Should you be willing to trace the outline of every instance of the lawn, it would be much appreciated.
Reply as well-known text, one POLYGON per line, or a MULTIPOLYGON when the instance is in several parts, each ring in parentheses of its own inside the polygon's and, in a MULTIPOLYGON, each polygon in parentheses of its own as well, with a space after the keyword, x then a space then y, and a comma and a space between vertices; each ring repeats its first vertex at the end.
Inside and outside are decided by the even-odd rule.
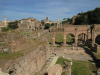
MULTIPOLYGON (((56 34, 55 38, 55 42, 63 42, 63 35, 61 34, 56 34)), ((66 38, 66 42, 70 42, 70 39, 67 35, 66 38)), ((49 43, 52 43, 52 37, 49 41, 49 43)), ((71 36, 73 40, 75 37, 71 36)))
MULTIPOLYGON (((88 62, 82 61, 73 60, 71 68, 72 69, 71 74, 72 75, 90 75, 94 72, 92 71, 96 71, 96 66, 90 62, 86 61, 88 62)), ((64 68, 65 65, 64 65, 63 61, 68 61, 68 62, 70 61, 65 59, 61 57, 59 58, 58 59, 56 63, 57 64, 59 64, 64 68)), ((62 75, 66 75, 65 71, 64 73, 63 71, 62 75)))
POLYGON ((17 58, 21 56, 23 56, 23 54, 19 52, 10 53, 6 53, 2 54, 0 51, 0 60, 5 60, 3 59, 7 60, 12 59, 12 60, 17 58))

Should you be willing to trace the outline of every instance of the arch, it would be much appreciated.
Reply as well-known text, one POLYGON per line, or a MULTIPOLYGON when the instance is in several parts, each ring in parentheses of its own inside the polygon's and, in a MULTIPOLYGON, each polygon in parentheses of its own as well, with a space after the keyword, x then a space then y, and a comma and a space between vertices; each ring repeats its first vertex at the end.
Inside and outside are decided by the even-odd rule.
POLYGON ((98 35, 97 35, 95 39, 95 44, 96 42, 99 46, 100 44, 100 34, 98 35))
POLYGON ((72 45, 72 43, 75 43, 75 35, 71 33, 70 33, 66 35, 66 43, 72 45))
POLYGON ((63 35, 60 33, 56 33, 55 36, 55 43, 61 45, 62 42, 63 44, 63 35))
POLYGON ((85 44, 87 43, 87 35, 84 33, 80 33, 82 34, 78 34, 78 44, 82 43, 85 44))

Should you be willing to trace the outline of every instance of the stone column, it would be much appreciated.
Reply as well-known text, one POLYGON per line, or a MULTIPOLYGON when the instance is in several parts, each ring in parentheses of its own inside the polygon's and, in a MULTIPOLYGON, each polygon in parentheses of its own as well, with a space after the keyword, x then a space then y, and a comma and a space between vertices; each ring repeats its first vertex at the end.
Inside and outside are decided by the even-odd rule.
POLYGON ((57 24, 57 29, 58 27, 58 22, 57 24))
POLYGON ((76 47, 78 43, 78 38, 77 34, 78 28, 76 28, 75 31, 75 43, 76 47))
POLYGON ((55 38, 52 38, 52 43, 55 47, 55 38))
POLYGON ((61 29, 62 27, 62 22, 61 24, 61 29))
POLYGON ((53 33, 52 38, 52 44, 55 45, 55 33, 53 33))
POLYGON ((89 45, 90 33, 90 29, 88 29, 87 32, 88 38, 87 36, 88 44, 89 45))
POLYGON ((76 47, 78 43, 78 39, 76 35, 75 37, 75 43, 76 47))
POLYGON ((63 45, 66 45, 66 35, 64 35, 63 41, 63 45))
POLYGON ((6 27, 6 16, 4 16, 4 21, 6 27))
POLYGON ((85 37, 85 43, 87 39, 87 38, 86 34, 85 37))

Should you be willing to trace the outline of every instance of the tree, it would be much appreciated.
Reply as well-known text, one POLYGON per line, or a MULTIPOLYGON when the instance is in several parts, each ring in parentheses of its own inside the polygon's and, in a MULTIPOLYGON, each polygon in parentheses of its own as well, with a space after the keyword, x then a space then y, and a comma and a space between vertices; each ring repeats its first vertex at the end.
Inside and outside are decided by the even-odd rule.
POLYGON ((57 23, 54 24, 57 25, 57 23))
POLYGON ((72 22, 72 18, 67 18, 66 22, 70 22, 71 23, 72 22))
POLYGON ((12 22, 8 23, 8 26, 6 26, 12 29, 15 29, 19 27, 17 26, 18 22, 17 19, 15 22, 12 22))
POLYGON ((48 23, 46 23, 45 26, 44 30, 45 29, 49 29, 50 28, 50 24, 48 23))
POLYGON ((78 17, 76 17, 74 25, 81 25, 88 24, 88 20, 86 16, 85 15, 81 15, 78 17))
POLYGON ((51 23, 51 26, 54 26, 54 23, 51 23))
POLYGON ((65 20, 66 20, 66 18, 62 19, 65 20))
POLYGON ((11 30, 11 28, 7 27, 3 27, 2 30, 4 32, 11 30))
POLYGON ((41 24, 44 25, 44 21, 42 20, 41 19, 41 24))

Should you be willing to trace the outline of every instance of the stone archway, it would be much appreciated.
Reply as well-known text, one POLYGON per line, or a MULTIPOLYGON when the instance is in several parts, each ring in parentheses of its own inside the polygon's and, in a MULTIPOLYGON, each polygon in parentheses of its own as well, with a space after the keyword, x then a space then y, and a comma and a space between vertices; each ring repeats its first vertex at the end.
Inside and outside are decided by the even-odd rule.
POLYGON ((87 40, 87 35, 84 33, 82 33, 78 35, 78 43, 83 42, 81 43, 85 44, 87 40))
POLYGON ((99 46, 100 44, 100 34, 98 35, 97 35, 95 39, 95 44, 96 42, 99 46))
POLYGON ((66 35, 66 43, 72 45, 72 43, 75 43, 75 35, 72 33, 70 33, 66 35))

